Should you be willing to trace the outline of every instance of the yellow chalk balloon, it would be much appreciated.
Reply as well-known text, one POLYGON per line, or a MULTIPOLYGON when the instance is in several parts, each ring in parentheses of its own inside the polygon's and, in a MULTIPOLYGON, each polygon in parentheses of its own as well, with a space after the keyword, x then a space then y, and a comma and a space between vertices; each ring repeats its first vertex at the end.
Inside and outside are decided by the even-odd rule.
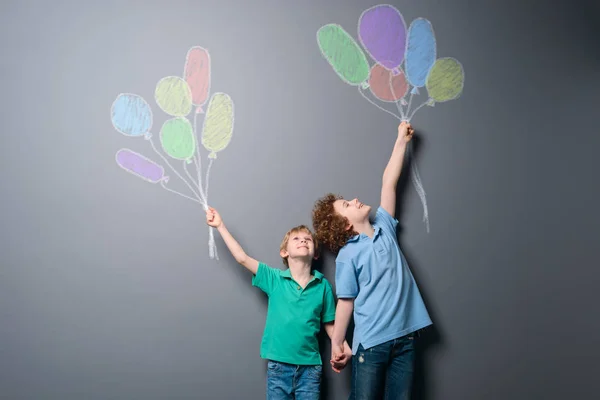
POLYGON ((436 102, 444 102, 458 98, 462 92, 464 84, 464 73, 462 65, 456 59, 448 57, 437 59, 430 71, 426 81, 426 86, 429 96, 436 102))
POLYGON ((155 91, 155 100, 159 107, 166 113, 175 117, 180 117, 188 115, 190 113, 192 106, 192 95, 189 86, 185 80, 180 77, 174 76, 163 77, 157 84, 155 91))
POLYGON ((229 95, 222 93, 214 93, 211 98, 207 109, 203 125, 202 136, 202 144, 210 153, 208 158, 216 158, 216 153, 226 148, 230 141, 232 136, 234 120, 234 107, 233 102, 229 95))

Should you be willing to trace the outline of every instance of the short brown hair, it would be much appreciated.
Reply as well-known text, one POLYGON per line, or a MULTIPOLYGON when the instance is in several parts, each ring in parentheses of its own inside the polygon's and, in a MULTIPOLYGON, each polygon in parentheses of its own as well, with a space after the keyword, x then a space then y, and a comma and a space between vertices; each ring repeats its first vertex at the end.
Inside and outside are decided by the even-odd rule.
MULTIPOLYGON (((310 234, 312 238, 314 245, 314 257, 318 257, 318 253, 319 249, 318 241, 313 233, 307 226, 303 225, 299 225, 289 230, 285 235, 280 245, 280 252, 286 250, 288 245, 289 237, 293 234, 299 232, 305 232, 310 234)), ((288 267, 288 262, 287 257, 282 257, 283 263, 288 267)))
POLYGON ((334 206, 334 202, 342 198, 341 196, 330 193, 316 201, 312 213, 313 226, 315 230, 317 239, 331 250, 336 255, 349 239, 357 234, 353 229, 346 229, 349 223, 348 219, 335 211, 334 206))

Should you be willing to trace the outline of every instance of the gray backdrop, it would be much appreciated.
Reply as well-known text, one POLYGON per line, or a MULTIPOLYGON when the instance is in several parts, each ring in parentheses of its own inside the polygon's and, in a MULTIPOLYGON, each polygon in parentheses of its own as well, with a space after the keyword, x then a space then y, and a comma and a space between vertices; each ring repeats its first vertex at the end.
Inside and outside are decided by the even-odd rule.
MULTIPOLYGON (((152 156, 148 141, 121 136, 110 123, 110 105, 121 91, 143 95, 153 106, 155 133, 166 118, 152 98, 156 81, 166 75, 181 75, 186 51, 195 44, 208 48, 212 58, 212 90, 231 94, 236 108, 234 137, 212 166, 209 198, 250 255, 279 266, 278 245, 288 227, 309 222, 312 204, 328 190, 377 206, 381 176, 396 134, 397 120, 372 106, 339 79, 319 53, 315 31, 326 23, 337 22, 355 36, 360 11, 378 3, 370 1, 216 1, 54 1, 3 1, 0 9, 2 105, 0 287, 0 394, 3 399, 111 400, 154 399, 262 399, 265 392, 265 366, 258 353, 266 311, 265 297, 251 285, 251 276, 235 263, 216 234, 220 262, 209 260, 203 210, 199 206, 121 171, 113 156, 121 146, 152 156)), ((461 99, 421 109, 412 122, 417 132, 417 160, 428 200, 432 232, 424 230, 421 203, 409 179, 399 187, 400 239, 435 323, 420 351, 415 398, 437 399, 588 399, 599 389, 597 376, 599 325, 592 306, 597 303, 598 147, 600 143, 597 119, 600 84, 599 7, 589 2, 420 0, 395 2, 407 21, 423 16, 432 22, 438 41, 438 56, 454 56, 464 64, 467 82, 461 99)), ((349 391, 349 369, 338 375, 326 368, 323 392, 326 399, 346 399, 349 391)), ((333 257, 327 254, 320 267, 333 283, 333 257)), ((330 347, 324 340, 323 355, 327 361, 330 347)))

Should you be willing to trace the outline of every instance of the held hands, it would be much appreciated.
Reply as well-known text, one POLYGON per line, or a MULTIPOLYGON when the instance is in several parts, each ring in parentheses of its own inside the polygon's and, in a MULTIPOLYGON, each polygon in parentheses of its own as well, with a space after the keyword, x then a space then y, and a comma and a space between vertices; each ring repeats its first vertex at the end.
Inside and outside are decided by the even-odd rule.
POLYGON ((336 345, 332 343, 332 354, 330 362, 333 370, 337 373, 340 373, 344 368, 352 356, 352 352, 347 342, 345 342, 341 345, 336 345))
POLYGON ((411 125, 408 121, 403 121, 399 124, 398 129, 398 139, 404 141, 402 142, 407 143, 411 140, 414 133, 414 130, 411 125))
POLYGON ((214 208, 210 207, 206 211, 206 221, 208 225, 215 228, 219 228, 222 224, 222 220, 220 214, 214 208))

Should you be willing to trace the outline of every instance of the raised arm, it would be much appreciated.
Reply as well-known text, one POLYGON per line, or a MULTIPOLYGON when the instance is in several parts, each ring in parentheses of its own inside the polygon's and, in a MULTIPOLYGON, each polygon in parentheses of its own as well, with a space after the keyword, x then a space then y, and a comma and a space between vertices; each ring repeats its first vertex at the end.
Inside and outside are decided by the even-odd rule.
POLYGON ((381 200, 380 204, 382 208, 386 210, 391 216, 395 216, 396 198, 396 193, 397 183, 400 176, 407 144, 411 139, 414 132, 409 122, 402 121, 398 127, 398 136, 388 163, 384 171, 382 181, 381 200))
POLYGON ((209 207, 206 213, 206 220, 208 225, 217 229, 219 232, 225 243, 237 262, 241 264, 251 272, 256 275, 258 268, 258 261, 247 255, 240 245, 233 237, 227 229, 221 218, 220 214, 213 208, 209 207))

